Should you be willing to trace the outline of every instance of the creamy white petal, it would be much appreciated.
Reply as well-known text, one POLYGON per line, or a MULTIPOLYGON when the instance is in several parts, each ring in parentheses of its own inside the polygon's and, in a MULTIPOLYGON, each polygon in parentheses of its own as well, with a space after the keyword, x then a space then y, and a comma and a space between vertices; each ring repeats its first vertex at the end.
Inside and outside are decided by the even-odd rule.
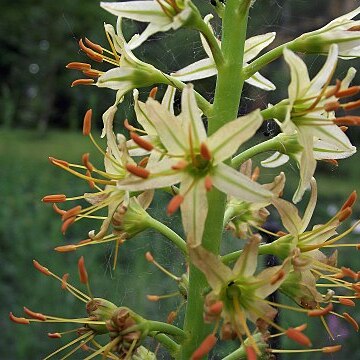
POLYGON ((248 62, 254 58, 275 39, 276 34, 275 32, 271 32, 265 34, 254 36, 250 38, 245 41, 244 56, 244 62, 248 62))
POLYGON ((195 62, 171 74, 171 75, 179 80, 184 81, 191 81, 206 78, 213 76, 217 74, 217 69, 214 61, 210 58, 206 58, 195 62))
POLYGON ((271 81, 267 79, 262 75, 258 72, 257 72, 250 77, 244 81, 249 84, 259 88, 263 90, 270 91, 274 90, 277 88, 276 87, 271 81))
POLYGON ((162 100, 161 102, 162 106, 163 104, 171 114, 174 114, 174 101, 175 97, 176 89, 175 87, 169 85, 166 90, 162 100))
POLYGON ((289 156, 285 154, 283 154, 279 152, 275 152, 275 153, 266 159, 260 162, 263 167, 271 168, 275 168, 284 165, 289 160, 289 156))
POLYGON ((280 216, 283 225, 290 234, 297 237, 302 226, 302 221, 299 215, 296 207, 291 203, 283 199, 279 198, 273 198, 272 203, 276 208, 280 216))
POLYGON ((258 255, 258 249, 260 241, 260 237, 254 235, 245 246, 240 256, 236 262, 232 271, 235 277, 248 277, 252 276, 255 272, 257 267, 258 255))

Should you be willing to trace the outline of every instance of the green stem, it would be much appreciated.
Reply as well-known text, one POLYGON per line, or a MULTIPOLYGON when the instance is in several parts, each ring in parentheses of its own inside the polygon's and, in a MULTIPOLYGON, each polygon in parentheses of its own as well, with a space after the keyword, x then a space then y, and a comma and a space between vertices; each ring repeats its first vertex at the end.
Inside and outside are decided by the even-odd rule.
POLYGON ((187 250, 186 243, 180 236, 167 226, 161 222, 151 217, 150 217, 146 220, 150 228, 151 227, 156 230, 162 234, 166 237, 185 255, 187 255, 187 250))
POLYGON ((293 44, 293 41, 290 41, 279 46, 264 54, 255 60, 244 69, 243 72, 246 79, 250 78, 253 75, 258 71, 260 70, 266 65, 270 63, 275 60, 281 56, 282 56, 284 48, 289 47, 293 44))
MULTIPOLYGON (((223 125, 237 117, 242 89, 245 78, 242 73, 244 49, 250 0, 227 0, 223 19, 222 44, 222 49, 224 60, 218 67, 218 74, 215 92, 214 104, 208 116, 209 121, 208 136, 214 133, 223 125)), ((203 317, 203 302, 205 291, 208 286, 205 276, 194 265, 190 264, 189 271, 189 284, 188 299, 184 323, 184 329, 188 337, 181 346, 177 360, 189 360, 191 356, 211 330, 209 325, 204 324, 203 317)), ((220 245, 223 231, 223 222, 226 200, 226 195, 214 188, 208 195, 209 207, 202 242, 202 246, 215 254, 219 254, 220 245)))
POLYGON ((231 161, 231 166, 235 168, 239 167, 242 164, 249 159, 261 153, 268 151, 278 151, 281 147, 280 143, 278 138, 274 137, 276 138, 273 138, 258 144, 244 151, 238 155, 234 157, 231 161))
MULTIPOLYGON (((199 107, 207 117, 210 113, 212 108, 212 104, 207 101, 202 95, 195 91, 194 92, 197 103, 199 107)), ((187 85, 183 82, 170 75, 163 73, 162 72, 163 77, 167 80, 161 82, 165 84, 170 85, 182 91, 185 87, 187 85)))
POLYGON ((174 341, 166 335, 161 333, 155 332, 150 332, 149 335, 161 343, 169 352, 172 357, 175 357, 179 350, 180 346, 174 341))
POLYGON ((175 337, 179 337, 180 339, 184 339, 185 335, 185 332, 181 329, 175 326, 170 324, 157 321, 153 321, 149 320, 145 322, 149 327, 149 331, 151 332, 155 331, 160 333, 164 333, 175 337))

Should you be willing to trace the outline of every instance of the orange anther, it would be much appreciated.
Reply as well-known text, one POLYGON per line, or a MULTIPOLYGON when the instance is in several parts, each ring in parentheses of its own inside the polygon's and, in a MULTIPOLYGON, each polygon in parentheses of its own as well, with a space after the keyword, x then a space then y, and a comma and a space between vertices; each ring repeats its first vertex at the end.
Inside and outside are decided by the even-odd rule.
POLYGON ((167 319, 167 323, 172 324, 177 316, 177 312, 176 311, 172 311, 168 314, 167 319))
POLYGON ((52 195, 48 195, 42 198, 41 202, 48 202, 52 203, 65 202, 66 200, 66 195, 62 194, 56 194, 52 195))
POLYGON ((167 209, 167 215, 170 216, 176 212, 184 200, 184 198, 182 195, 178 194, 172 198, 168 204, 167 209))
POLYGON ((91 173, 88 169, 86 172, 86 176, 88 177, 87 181, 89 185, 90 188, 93 189, 95 188, 95 182, 92 180, 90 180, 91 176, 91 173))
POLYGON ((40 263, 35 260, 33 260, 33 263, 34 267, 45 275, 50 276, 51 274, 51 272, 45 267, 41 265, 40 264, 40 263))
POLYGON ((61 334, 57 332, 55 333, 49 333, 46 335, 50 338, 61 338, 61 334))
POLYGON ((336 94, 339 90, 341 86, 341 82, 338 78, 336 81, 336 85, 333 88, 326 92, 325 97, 328 98, 336 94))
POLYGON ((333 102, 326 103, 324 106, 324 110, 328 112, 333 111, 335 111, 339 109, 340 105, 341 104, 337 101, 333 101, 333 102))
POLYGON ((154 148, 152 144, 148 141, 143 138, 134 132, 130 132, 130 136, 133 141, 140 147, 148 151, 150 151, 154 148))
POLYGON ((103 56, 96 52, 90 48, 86 47, 83 42, 81 38, 79 41, 79 45, 81 49, 87 56, 93 60, 98 62, 102 62, 103 60, 103 56))
POLYGON ((133 164, 127 164, 126 167, 127 170, 132 174, 141 178, 143 178, 145 179, 149 177, 150 173, 149 171, 141 167, 137 166, 133 164))
POLYGON ((256 166, 253 171, 252 176, 251 174, 251 178, 253 181, 257 181, 258 177, 259 179, 260 173, 260 168, 257 166, 256 166))
POLYGON ((347 89, 341 90, 340 90, 335 94, 337 98, 340 98, 347 97, 355 95, 360 92, 360 87, 358 86, 353 86, 347 89))
POLYGON ((356 282, 358 278, 358 274, 356 272, 349 268, 343 267, 341 267, 341 270, 342 272, 345 276, 353 278, 356 282))
POLYGON ((67 282, 69 277, 69 273, 65 273, 62 277, 61 284, 61 288, 65 290, 66 288, 67 290, 67 282))
POLYGON ((99 45, 91 41, 87 38, 85 36, 85 42, 87 46, 93 50, 101 54, 103 53, 103 48, 99 45))
POLYGON ((224 305, 222 301, 216 301, 214 304, 210 305, 208 309, 208 313, 211 315, 220 315, 223 309, 224 305))
POLYGON ((358 100, 356 101, 350 102, 346 104, 343 105, 343 108, 346 110, 352 110, 360 107, 360 100, 358 100))
POLYGON ((307 313, 309 317, 325 316, 326 315, 333 310, 333 304, 331 303, 329 303, 325 308, 321 309, 317 309, 308 311, 308 313, 307 313))
POLYGON ((273 275, 270 280, 270 284, 272 285, 276 284, 279 281, 283 279, 285 275, 285 271, 281 269, 273 275))
POLYGON ((353 326, 356 332, 360 331, 359 330, 359 326, 356 320, 347 313, 345 312, 344 311, 343 315, 346 320, 353 326))
POLYGON ((73 87, 79 85, 91 85, 95 83, 94 79, 78 79, 74 81, 73 81, 71 85, 71 87, 73 87))
POLYGON ((84 153, 82 156, 82 162, 85 167, 86 167, 89 172, 92 172, 94 168, 94 167, 90 161, 89 158, 90 154, 88 153, 84 153))
POLYGON ((88 136, 89 135, 91 131, 92 113, 92 109, 88 109, 84 116, 83 123, 83 134, 84 136, 88 136))
POLYGON ((355 302, 353 300, 346 298, 340 298, 339 301, 342 305, 349 306, 355 307, 353 306, 355 306, 355 302))
POLYGON ((153 87, 150 92, 149 95, 149 97, 153 98, 154 100, 158 91, 158 87, 153 87))
POLYGON ((85 265, 84 257, 82 256, 81 256, 78 261, 78 269, 80 281, 81 283, 86 284, 88 283, 88 276, 87 271, 85 265))
POLYGON ((149 157, 144 157, 138 164, 139 167, 145 168, 147 166, 149 159, 149 157))
POLYGON ((125 119, 124 122, 124 127, 129 131, 136 131, 137 129, 129 123, 128 119, 125 119))
POLYGON ((160 300, 160 297, 156 295, 146 295, 147 299, 150 301, 155 302, 160 300))
POLYGON ((54 158, 55 157, 48 157, 49 162, 52 164, 57 166, 60 165, 67 167, 69 167, 69 163, 66 161, 54 158))
POLYGON ((58 252, 71 252, 76 250, 78 246, 70 244, 68 245, 61 246, 55 247, 55 249, 54 250, 58 252))
POLYGON ((152 262, 154 261, 154 259, 151 253, 150 252, 146 252, 145 257, 147 261, 152 262))
POLYGON ((347 207, 347 208, 341 210, 338 215, 338 219, 341 223, 342 222, 349 218, 352 214, 352 209, 351 207, 347 207))
POLYGON ((208 192, 212 189, 213 185, 212 178, 210 176, 206 176, 205 179, 205 183, 204 181, 206 191, 208 191, 208 192))
POLYGON ((61 232, 64 236, 68 228, 76 219, 75 215, 74 217, 67 218, 63 223, 61 227, 61 232))
POLYGON ((247 359, 248 360, 257 360, 257 355, 255 349, 254 350, 253 346, 245 346, 246 353, 247 359))
POLYGON ((181 170, 185 169, 188 165, 188 163, 187 162, 183 160, 179 160, 176 164, 171 167, 174 170, 181 170))
POLYGON ((91 77, 97 78, 101 76, 101 72, 97 70, 92 69, 90 70, 86 70, 82 71, 84 75, 91 77))
POLYGON ((323 353, 333 353, 341 350, 342 346, 343 345, 333 345, 335 346, 331 346, 323 347, 322 350, 323 353))
POLYGON ((215 345, 217 341, 217 339, 215 335, 213 334, 209 334, 204 340, 191 356, 191 360, 199 360, 204 356, 208 354, 215 345))
POLYGON ((69 69, 83 71, 89 70, 91 69, 91 65, 86 63, 78 62, 71 62, 65 66, 67 67, 65 68, 69 69))
POLYGON ((207 145, 205 143, 201 143, 200 148, 200 154, 204 160, 210 161, 212 157, 211 154, 211 152, 207 145))
POLYGON ((279 231, 275 234, 278 235, 280 237, 288 235, 289 234, 283 231, 279 231))
POLYGON ((340 130, 344 132, 345 133, 348 129, 348 127, 346 126, 339 126, 340 130))
POLYGON ((302 332, 303 331, 307 328, 307 323, 303 323, 305 324, 302 324, 294 328, 295 329, 302 332))
POLYGON ((345 208, 351 207, 353 206, 357 199, 357 192, 354 190, 349 196, 345 202, 344 203, 341 209, 342 210, 347 209, 345 208))
POLYGON ((25 307, 23 307, 25 313, 30 317, 34 319, 37 319, 41 321, 46 321, 46 316, 40 313, 34 312, 29 309, 25 307))
POLYGON ((85 239, 78 242, 77 244, 79 245, 88 243, 92 241, 93 241, 93 240, 89 238, 90 239, 85 239))
POLYGON ((289 338, 293 340, 299 344, 307 347, 311 347, 311 342, 309 338, 301 332, 299 331, 294 328, 288 328, 285 333, 285 335, 289 338))
POLYGON ((67 211, 60 209, 54 202, 53 206, 52 206, 55 212, 60 215, 62 215, 67 211))
POLYGON ((78 205, 66 211, 62 216, 62 221, 64 221, 71 217, 73 217, 79 214, 82 208, 80 205, 78 205))
POLYGON ((9 316, 10 320, 18 324, 29 324, 30 322, 29 320, 23 317, 17 317, 11 312, 10 311, 9 316))

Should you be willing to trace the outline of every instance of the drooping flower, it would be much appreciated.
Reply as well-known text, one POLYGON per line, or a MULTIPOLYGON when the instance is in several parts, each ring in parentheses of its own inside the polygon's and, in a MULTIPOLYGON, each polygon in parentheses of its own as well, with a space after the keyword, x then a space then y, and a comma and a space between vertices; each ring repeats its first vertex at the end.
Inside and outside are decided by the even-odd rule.
POLYGON ((360 20, 353 20, 360 12, 360 6, 352 11, 333 20, 322 28, 303 34, 293 42, 291 48, 296 51, 302 51, 308 53, 328 53, 332 44, 337 44, 339 48, 339 56, 344 59, 351 59, 360 56, 360 20))
POLYGON ((226 193, 250 202, 263 202, 267 203, 273 194, 223 162, 236 152, 240 145, 254 135, 263 121, 258 110, 226 124, 211 136, 207 137, 205 128, 202 121, 200 112, 197 106, 192 86, 188 85, 184 90, 182 96, 182 113, 176 117, 168 110, 167 106, 149 98, 146 104, 147 112, 162 144, 160 148, 153 147, 152 152, 158 152, 164 156, 162 160, 148 164, 145 169, 137 167, 128 169, 133 175, 118 182, 117 187, 124 190, 134 191, 165 187, 180 183, 179 193, 170 201, 168 208, 168 213, 173 213, 181 204, 182 218, 184 227, 189 243, 193 246, 200 244, 206 218, 208 206, 206 193, 214 186, 226 193))
POLYGON ((192 16, 200 16, 200 15, 197 9, 190 0, 155 0, 153 1, 135 1, 113 2, 101 2, 100 5, 107 11, 119 17, 131 19, 136 21, 149 23, 145 30, 139 35, 133 37, 129 44, 130 49, 134 49, 140 45, 152 35, 158 32, 165 32, 171 29, 175 30, 187 24, 190 20, 192 16))
MULTIPOLYGON (((172 76, 183 81, 191 81, 205 78, 213 76, 217 74, 217 68, 214 61, 211 50, 203 35, 200 34, 202 45, 208 57, 191 64, 173 73, 172 76)), ((250 61, 254 59, 257 55, 275 39, 275 32, 265 34, 252 37, 245 41, 244 50, 244 62, 243 67, 248 66, 250 61)), ((258 72, 257 72, 245 81, 250 84, 264 90, 275 90, 275 85, 272 83, 258 72)), ((209 28, 213 31, 210 22, 213 16, 211 15, 207 15, 204 20, 208 23, 209 28)), ((221 47, 221 43, 218 39, 219 46, 221 47)))
MULTIPOLYGON (((294 203, 300 201, 311 180, 316 168, 316 158, 329 159, 337 159, 351 156, 356 150, 342 130, 338 125, 351 124, 356 125, 359 121, 358 117, 348 116, 336 117, 335 110, 341 109, 348 110, 359 106, 358 102, 339 103, 343 98, 359 92, 359 86, 347 88, 355 74, 354 70, 350 69, 347 76, 342 82, 338 81, 336 86, 329 86, 337 63, 338 51, 337 45, 332 45, 327 59, 324 65, 317 75, 311 81, 306 66, 303 60, 288 49, 284 49, 284 57, 290 68, 291 80, 288 90, 289 98, 270 108, 269 112, 274 111, 274 116, 279 120, 279 124, 283 132, 287 135, 295 135, 298 145, 296 151, 285 154, 293 157, 297 161, 300 171, 300 181, 293 198, 294 203)), ((279 157, 278 152, 269 160, 262 163, 266 166, 278 166, 289 158, 279 157)))
POLYGON ((223 335, 228 339, 231 332, 241 339, 243 334, 247 336, 251 345, 256 348, 255 342, 247 324, 248 320, 257 326, 259 332, 265 332, 269 326, 274 326, 278 327, 273 321, 277 313, 271 302, 265 299, 277 290, 286 278, 291 267, 289 259, 285 260, 283 264, 278 266, 270 267, 255 275, 258 261, 258 249, 260 238, 258 235, 254 235, 249 241, 232 269, 223 264, 220 258, 207 250, 200 246, 190 249, 190 256, 191 260, 204 274, 212 290, 206 295, 205 302, 205 309, 204 318, 206 322, 212 321, 219 314, 224 321, 223 326, 223 335), (215 304, 223 304, 219 311, 215 315, 214 308, 215 304))

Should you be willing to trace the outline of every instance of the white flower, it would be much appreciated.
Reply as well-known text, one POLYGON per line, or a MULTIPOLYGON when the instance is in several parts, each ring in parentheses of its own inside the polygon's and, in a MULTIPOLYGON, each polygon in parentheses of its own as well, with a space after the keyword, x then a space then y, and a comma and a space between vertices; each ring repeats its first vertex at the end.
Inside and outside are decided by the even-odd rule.
MULTIPOLYGON (((200 34, 202 44, 208 57, 198 61, 183 68, 172 74, 172 76, 182 81, 191 81, 205 78, 213 76, 217 74, 217 70, 210 47, 204 37, 200 34)), ((249 65, 248 63, 253 59, 266 47, 275 39, 275 32, 265 34, 252 37, 245 41, 244 50, 244 67, 249 65)), ((265 78, 258 72, 257 72, 245 81, 248 83, 264 90, 275 90, 275 85, 265 78)), ((212 19, 213 15, 207 15, 204 20, 208 23, 209 28, 213 31, 209 21, 212 19)), ((219 47, 222 47, 220 42, 218 39, 219 47)))
POLYGON ((214 186, 225 193, 250 202, 267 203, 274 194, 224 163, 225 160, 229 158, 236 152, 240 145, 253 136, 263 121, 259 111, 254 112, 248 115, 229 122, 208 138, 201 118, 201 114, 196 104, 193 87, 189 84, 184 90, 182 96, 182 113, 176 117, 169 110, 166 104, 161 104, 150 97, 145 105, 147 112, 162 144, 161 148, 153 148, 153 152, 162 151, 163 159, 157 162, 152 162, 144 169, 140 169, 140 176, 136 174, 118 182, 117 188, 132 191, 166 187, 180 182, 179 194, 169 203, 168 212, 172 213, 181 205, 183 223, 189 244, 193 246, 200 244, 203 232, 208 209, 206 193, 214 186))
POLYGON ((194 9, 190 0, 176 0, 172 1, 166 0, 159 0, 157 1, 136 1, 114 2, 101 2, 101 7, 113 14, 119 17, 127 18, 138 21, 150 23, 148 25, 141 35, 135 36, 129 43, 129 49, 135 49, 152 35, 158 32, 165 32, 171 29, 176 30, 187 22, 193 13, 194 9))

